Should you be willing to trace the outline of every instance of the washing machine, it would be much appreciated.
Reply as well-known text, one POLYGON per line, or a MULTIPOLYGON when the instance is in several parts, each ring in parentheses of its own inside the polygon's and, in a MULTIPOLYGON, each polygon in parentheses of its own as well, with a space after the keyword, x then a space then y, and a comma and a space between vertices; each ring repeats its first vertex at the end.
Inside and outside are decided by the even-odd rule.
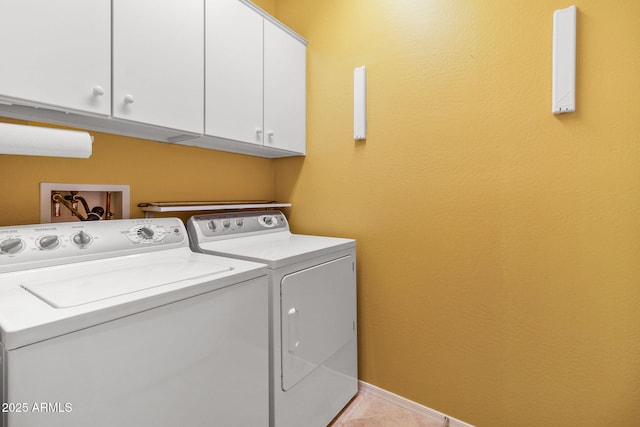
POLYGON ((262 264, 195 253, 190 249, 185 225, 177 218, 80 222, 0 227, 0 331, 1 423, 3 427, 174 426, 267 426, 269 409, 268 302, 267 268, 262 264))
POLYGON ((357 371, 356 266, 355 240, 350 239, 292 234, 285 216, 280 211, 245 211, 192 216, 187 223, 192 249, 203 253, 252 261, 266 264, 269 270, 270 392, 270 425, 275 427, 326 426, 344 407, 356 393, 358 388, 357 371))

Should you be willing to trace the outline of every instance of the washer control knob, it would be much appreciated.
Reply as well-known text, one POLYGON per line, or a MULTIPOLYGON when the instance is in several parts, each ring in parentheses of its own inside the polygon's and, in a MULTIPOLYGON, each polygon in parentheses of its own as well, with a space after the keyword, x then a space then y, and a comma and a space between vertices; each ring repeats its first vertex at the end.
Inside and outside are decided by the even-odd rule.
POLYGON ((85 246, 91 243, 92 239, 92 237, 88 234, 83 231, 80 231, 72 237, 72 241, 75 245, 80 246, 85 246))
POLYGON ((242 227, 244 224, 244 222, 242 218, 237 218, 235 221, 236 226, 238 227, 242 227))
POLYGON ((0 253, 5 254, 14 254, 19 252, 24 249, 25 245, 22 239, 16 238, 9 238, 0 242, 0 253))
POLYGON ((38 241, 38 245, 40 249, 45 250, 52 250, 57 248, 60 244, 60 239, 58 236, 52 235, 42 236, 38 241))
POLYGON ((142 238, 146 240, 150 240, 153 239, 154 233, 154 232, 151 228, 147 227, 141 227, 138 231, 138 235, 142 238))
POLYGON ((231 225, 231 223, 229 219, 224 219, 222 223, 222 224, 225 229, 229 229, 231 225))
POLYGON ((215 222, 216 221, 211 220, 207 223, 207 227, 211 230, 216 232, 217 226, 215 222))
POLYGON ((166 237, 167 231, 164 227, 153 224, 145 224, 143 225, 135 225, 126 231, 126 235, 129 240, 135 244, 144 243, 142 244, 160 243, 166 237))

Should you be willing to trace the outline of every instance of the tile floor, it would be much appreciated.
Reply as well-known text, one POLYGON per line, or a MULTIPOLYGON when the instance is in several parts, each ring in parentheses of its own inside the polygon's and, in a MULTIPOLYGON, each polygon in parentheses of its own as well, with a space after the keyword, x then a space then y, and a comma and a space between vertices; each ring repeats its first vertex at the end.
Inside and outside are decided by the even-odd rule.
POLYGON ((360 390, 356 396, 346 408, 342 412, 329 426, 332 427, 443 427, 446 425, 441 421, 437 421, 428 416, 402 407, 392 402, 379 397, 366 391, 360 390))

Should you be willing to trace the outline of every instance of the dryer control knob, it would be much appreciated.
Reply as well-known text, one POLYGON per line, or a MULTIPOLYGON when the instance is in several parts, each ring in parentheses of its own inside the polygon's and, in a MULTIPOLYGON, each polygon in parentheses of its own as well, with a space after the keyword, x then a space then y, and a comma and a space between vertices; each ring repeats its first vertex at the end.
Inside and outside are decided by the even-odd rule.
POLYGON ((279 224, 277 220, 274 216, 270 215, 264 215, 259 217, 258 218, 258 223, 262 226, 266 228, 270 228, 274 227, 279 224))
POLYGON ((235 221, 236 226, 238 227, 242 227, 244 224, 244 222, 242 218, 237 218, 235 221))
POLYGON ((18 238, 9 238, 0 242, 0 253, 7 254, 14 254, 20 252, 25 246, 24 242, 18 238))
POLYGON ((224 219, 226 220, 223 220, 222 224, 225 229, 226 229, 230 228, 231 224, 230 220, 228 219, 224 219))
POLYGON ((208 228, 213 231, 216 231, 217 227, 216 222, 212 220, 208 222, 207 225, 208 228))

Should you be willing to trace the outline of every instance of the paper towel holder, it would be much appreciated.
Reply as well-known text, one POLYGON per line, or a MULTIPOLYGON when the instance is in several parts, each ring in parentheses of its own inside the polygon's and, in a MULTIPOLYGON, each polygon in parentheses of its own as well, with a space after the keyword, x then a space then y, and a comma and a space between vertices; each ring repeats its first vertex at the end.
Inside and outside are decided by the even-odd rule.
POLYGON ((16 124, 0 122, 0 154, 80 158, 86 158, 91 157, 93 138, 88 132, 82 131, 16 124))

